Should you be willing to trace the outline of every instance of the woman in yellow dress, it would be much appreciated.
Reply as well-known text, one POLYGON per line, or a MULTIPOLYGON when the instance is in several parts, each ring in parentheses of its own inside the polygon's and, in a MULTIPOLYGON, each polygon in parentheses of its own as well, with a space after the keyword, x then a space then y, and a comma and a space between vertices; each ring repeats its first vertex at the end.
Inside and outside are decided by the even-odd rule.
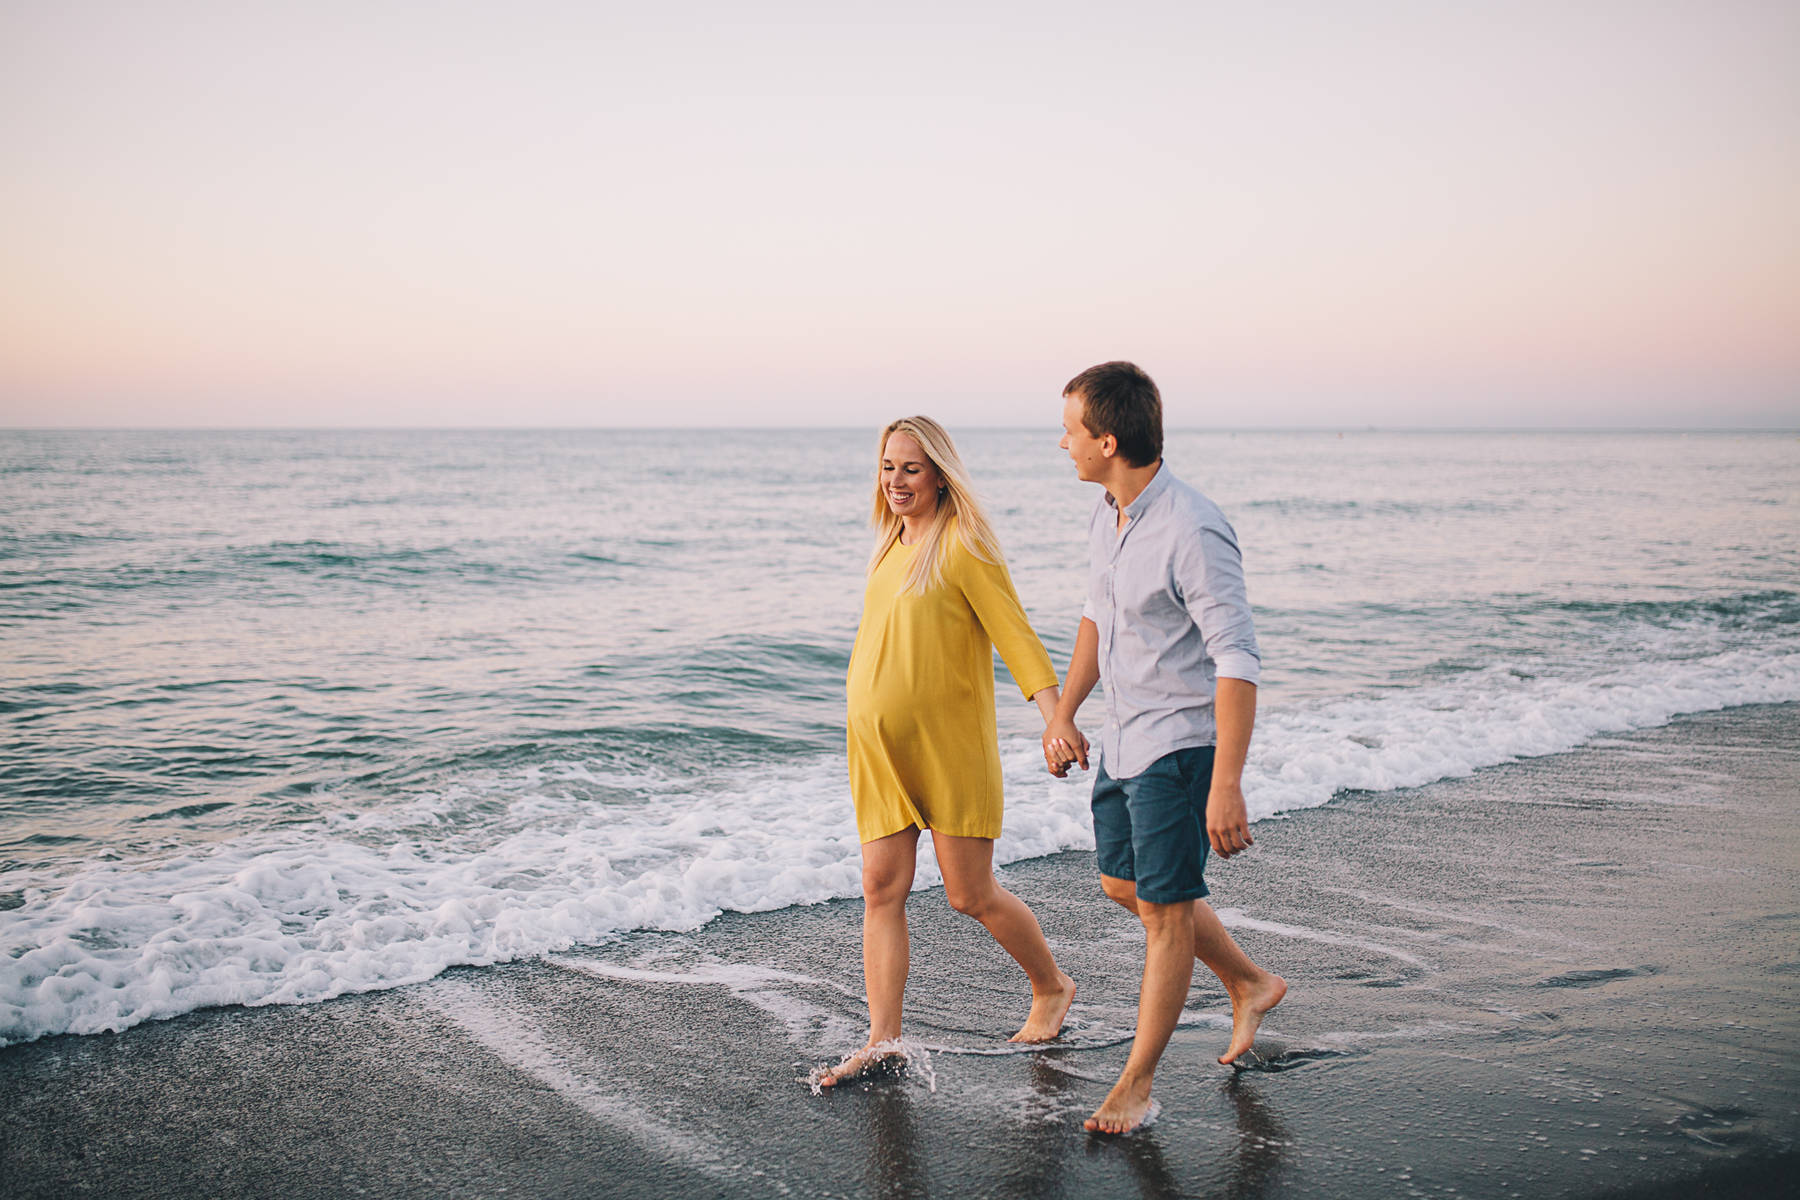
POLYGON ((913 882, 919 834, 930 829, 948 901, 957 910, 980 921, 1023 969, 1032 985, 1031 1011, 1014 1041, 1043 1042, 1058 1036, 1076 985, 1057 965, 1031 909, 996 882, 992 869, 993 843, 1002 830, 1002 781, 997 742, 992 654, 996 647, 1023 691, 1048 722, 1058 701, 1057 676, 1017 597, 995 538, 949 435, 929 417, 897 419, 882 431, 872 520, 878 532, 869 567, 863 613, 847 677, 847 743, 851 789, 862 848, 865 909, 862 946, 871 1025, 867 1044, 819 1077, 825 1087, 859 1074, 896 1054, 909 953, 905 903, 913 882))

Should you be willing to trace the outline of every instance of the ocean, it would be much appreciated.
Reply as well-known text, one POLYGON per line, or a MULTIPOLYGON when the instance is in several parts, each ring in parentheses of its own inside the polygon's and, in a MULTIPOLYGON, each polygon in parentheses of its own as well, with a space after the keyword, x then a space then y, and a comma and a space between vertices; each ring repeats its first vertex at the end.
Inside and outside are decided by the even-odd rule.
MULTIPOLYGON (((842 682, 861 603, 876 431, 580 431, 0 432, 0 709, 0 1045, 127 1027, 216 1005, 302 1004, 655 931, 699 931, 727 913, 773 913, 859 893, 859 857, 844 768, 842 682)), ((1800 443, 1791 433, 1184 433, 1169 435, 1168 465, 1219 503, 1240 534, 1265 667, 1246 790, 1254 819, 1280 820, 1353 792, 1378 805, 1386 794, 1663 725, 1682 714, 1800 700, 1800 443)), ((1096 497, 1056 447, 1056 430, 952 430, 996 521, 1021 598, 1061 671, 1082 605, 1085 518, 1096 497)), ((996 860, 1009 864, 1092 846, 1084 783, 1043 773, 1033 708, 1000 689, 1008 810, 996 860)), ((927 853, 918 886, 938 881, 927 853)))

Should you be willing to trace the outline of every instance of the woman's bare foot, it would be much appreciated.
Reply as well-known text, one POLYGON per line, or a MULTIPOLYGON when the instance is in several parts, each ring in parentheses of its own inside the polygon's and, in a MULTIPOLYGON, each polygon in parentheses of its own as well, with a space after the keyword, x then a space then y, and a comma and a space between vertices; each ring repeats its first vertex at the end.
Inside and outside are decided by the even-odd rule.
POLYGON ((1128 1133, 1138 1128, 1154 1115, 1155 1103, 1151 1097, 1151 1081, 1147 1078, 1140 1081, 1129 1079, 1123 1074, 1099 1109, 1083 1123, 1086 1131, 1110 1134, 1128 1133))
POLYGON ((1267 978, 1243 996, 1233 995, 1233 1024, 1231 1040, 1226 1052, 1216 1060, 1223 1065, 1229 1065, 1253 1046, 1256 1034, 1265 1015, 1281 1002, 1287 990, 1287 984, 1282 977, 1268 973, 1267 978))
POLYGON ((835 1066, 816 1068, 810 1081, 817 1087, 824 1088, 871 1074, 886 1068, 896 1059, 905 1060, 905 1055, 898 1038, 868 1044, 847 1056, 835 1066))
POLYGON ((1059 972, 1061 986, 1057 991, 1034 994, 1031 1010, 1023 1027, 1008 1040, 1013 1042, 1030 1043, 1049 1042, 1059 1036, 1065 1017, 1071 1006, 1076 992, 1076 984, 1066 973, 1059 972))

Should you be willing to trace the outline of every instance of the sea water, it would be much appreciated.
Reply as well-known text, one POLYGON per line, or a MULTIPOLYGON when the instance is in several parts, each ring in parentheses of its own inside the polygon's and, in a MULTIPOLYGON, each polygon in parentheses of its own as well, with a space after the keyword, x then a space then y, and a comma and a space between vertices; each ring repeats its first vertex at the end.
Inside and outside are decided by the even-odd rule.
MULTIPOLYGON (((209 1005, 307 1002, 649 930, 694 930, 725 910, 763 911, 858 894, 859 859, 844 767, 842 682, 859 613, 876 451, 875 431, 586 431, 566 432, 0 432, 0 692, 0 1045, 60 1032, 115 1030, 209 1005)), ((1240 534, 1265 667, 1245 792, 1257 820, 1318 806, 1340 791, 1408 788, 1703 710, 1800 698, 1800 441, 1792 434, 1172 433, 1169 467, 1219 502, 1240 534)), ((1086 517, 1095 501, 1046 431, 957 431, 1031 617, 1062 670, 1082 605, 1086 517)), ((998 668, 1007 805, 999 862, 1091 847, 1084 781, 1048 778, 1036 744, 1037 718, 998 668)), ((927 853, 919 886, 938 880, 927 853)))

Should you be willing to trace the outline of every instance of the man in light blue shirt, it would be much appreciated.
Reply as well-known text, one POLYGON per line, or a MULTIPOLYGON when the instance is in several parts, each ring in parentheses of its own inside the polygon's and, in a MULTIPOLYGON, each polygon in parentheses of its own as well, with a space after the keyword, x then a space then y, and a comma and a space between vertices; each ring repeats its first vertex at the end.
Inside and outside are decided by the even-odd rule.
POLYGON ((1254 720, 1260 661, 1235 533, 1218 508, 1162 464, 1161 396, 1151 378, 1130 362, 1111 362, 1084 371, 1064 388, 1063 442, 1082 479, 1105 487, 1091 517, 1088 594, 1059 708, 1044 735, 1045 760, 1059 777, 1075 762, 1088 769, 1088 742, 1073 723, 1074 714, 1098 681, 1104 685, 1105 715, 1093 801, 1098 863, 1106 895, 1140 916, 1148 937, 1136 1039, 1121 1078, 1085 1127, 1095 1132, 1126 1133, 1146 1119, 1155 1068, 1183 1009, 1196 956, 1220 977, 1233 1002, 1233 1034, 1221 1063, 1228 1064, 1251 1047, 1263 1016, 1284 997, 1286 981, 1251 962, 1207 904, 1203 870, 1208 847, 1227 858, 1252 844, 1240 781, 1254 720))

